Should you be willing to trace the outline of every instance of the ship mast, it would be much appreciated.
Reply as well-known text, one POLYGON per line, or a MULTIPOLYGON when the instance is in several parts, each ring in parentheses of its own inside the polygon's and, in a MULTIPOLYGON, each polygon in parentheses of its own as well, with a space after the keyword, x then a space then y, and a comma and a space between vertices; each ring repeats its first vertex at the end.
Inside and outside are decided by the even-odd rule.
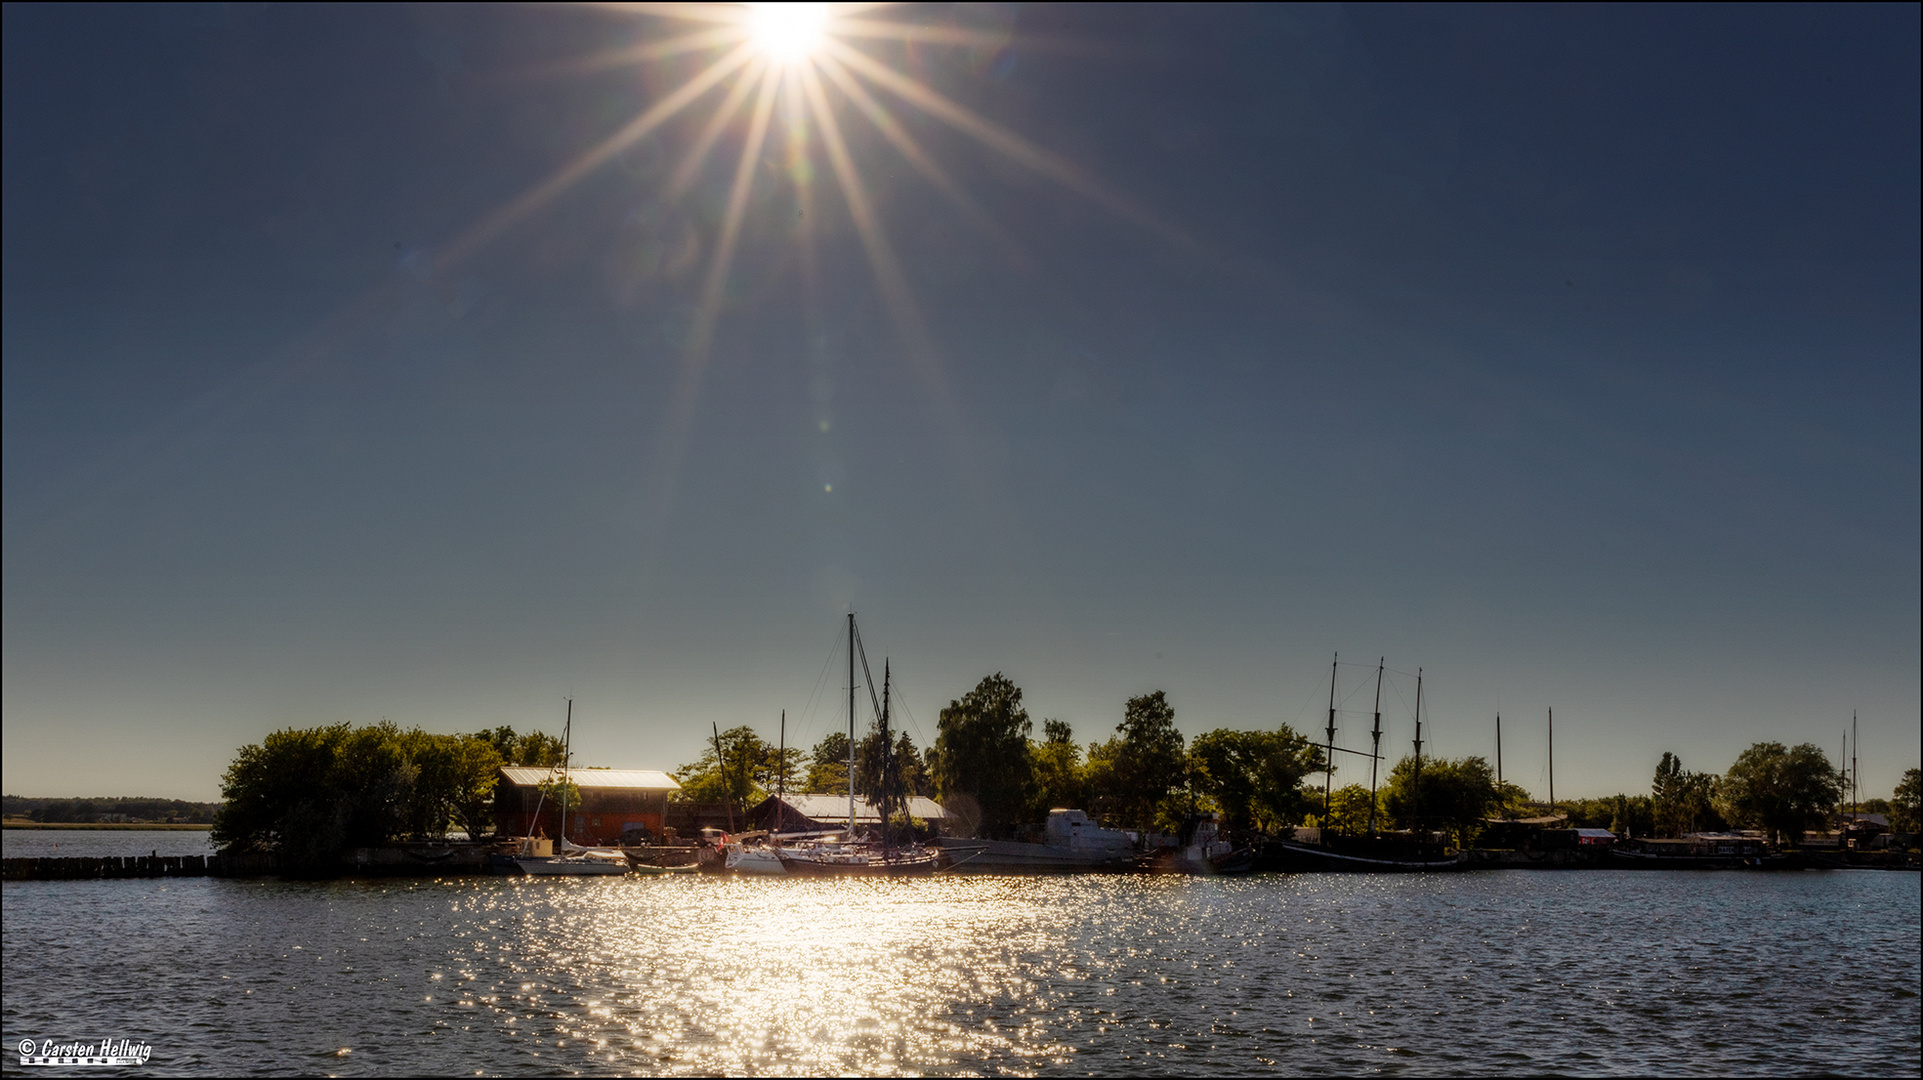
POLYGON ((1372 733, 1371 772, 1371 797, 1368 828, 1371 838, 1375 835, 1376 828, 1377 780, 1377 768, 1380 757, 1381 719, 1380 704, 1380 693, 1386 656, 1379 659, 1378 674, 1378 682, 1375 693, 1374 722, 1372 733))
POLYGON ((1553 736, 1553 707, 1548 709, 1548 773, 1550 808, 1550 816, 1554 816, 1556 809, 1554 793, 1553 736))
POLYGON ((785 707, 781 713, 778 759, 778 790, 776 810, 776 819, 774 832, 780 833, 783 822, 783 811, 785 807, 785 780, 787 765, 785 750, 785 707))
POLYGON ((562 767, 562 783, 560 791, 561 810, 560 821, 561 845, 560 850, 562 854, 566 854, 569 774, 569 767, 571 760, 571 696, 567 700, 567 711, 564 726, 564 751, 562 767))
POLYGON ((1412 831, 1419 831, 1416 827, 1420 822, 1420 777, 1422 741, 1421 732, 1422 676, 1423 669, 1419 666, 1415 713, 1414 763, 1412 831))
POLYGON ((718 732, 718 723, 711 721, 717 762, 718 773, 722 782, 722 791, 728 816, 729 832, 734 832, 736 827, 732 801, 731 784, 727 770, 727 765, 718 732))
POLYGON ((848 615, 848 666, 849 688, 848 717, 848 842, 853 843, 856 823, 855 796, 855 661, 856 657, 855 632, 855 614, 851 611, 848 615))
POLYGON ((1337 666, 1339 662, 1339 652, 1332 661, 1331 672, 1331 685, 1329 701, 1327 729, 1327 749, 1325 755, 1325 794, 1323 820, 1323 827, 1327 829, 1329 822, 1331 789, 1333 770, 1333 741, 1336 730, 1335 721, 1335 699, 1337 666))
POLYGON ((890 660, 884 658, 884 686, 878 723, 880 738, 881 767, 880 772, 880 791, 876 793, 875 801, 880 819, 884 861, 889 859, 891 852, 888 840, 888 819, 895 792, 893 769, 894 764, 889 726, 889 701, 891 686, 890 660))

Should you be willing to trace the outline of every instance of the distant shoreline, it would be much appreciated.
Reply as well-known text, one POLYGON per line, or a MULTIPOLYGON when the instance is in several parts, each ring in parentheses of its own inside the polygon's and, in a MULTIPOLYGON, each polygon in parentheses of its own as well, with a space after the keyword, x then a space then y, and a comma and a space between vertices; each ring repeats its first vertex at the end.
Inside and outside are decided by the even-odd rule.
POLYGON ((189 830, 211 830, 211 824, 198 823, 49 823, 13 820, 0 821, 0 827, 9 830, 92 830, 115 831, 189 830))

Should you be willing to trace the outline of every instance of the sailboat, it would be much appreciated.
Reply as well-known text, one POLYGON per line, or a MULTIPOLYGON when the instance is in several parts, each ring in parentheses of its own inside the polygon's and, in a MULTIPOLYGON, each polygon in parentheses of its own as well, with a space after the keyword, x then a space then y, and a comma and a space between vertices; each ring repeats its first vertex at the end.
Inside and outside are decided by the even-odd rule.
POLYGON ((782 868, 790 875, 833 876, 902 876, 932 873, 948 864, 940 848, 894 848, 887 840, 887 827, 891 809, 904 802, 889 729, 891 673, 885 661, 883 693, 878 700, 873 698, 873 684, 856 625, 853 611, 848 616, 849 703, 848 828, 841 844, 820 842, 804 847, 774 849, 782 868), (859 655, 878 721, 882 757, 881 786, 876 802, 881 820, 880 845, 859 843, 856 836, 855 751, 856 682, 854 665, 859 655))
POLYGON ((621 875, 628 872, 628 861, 620 850, 583 848, 566 840, 569 781, 569 766, 571 759, 571 710, 572 702, 570 697, 563 739, 564 751, 560 772, 561 822, 560 855, 533 855, 533 832, 538 822, 541 805, 545 798, 545 790, 538 804, 530 826, 530 835, 522 846, 523 854, 515 856, 513 860, 523 874, 534 876, 602 876, 621 875))

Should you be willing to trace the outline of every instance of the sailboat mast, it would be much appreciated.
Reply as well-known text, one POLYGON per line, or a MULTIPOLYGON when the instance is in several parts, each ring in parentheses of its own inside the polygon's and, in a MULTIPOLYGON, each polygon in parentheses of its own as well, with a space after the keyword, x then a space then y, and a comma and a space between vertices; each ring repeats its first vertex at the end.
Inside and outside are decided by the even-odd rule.
POLYGON ((1859 762, 1860 746, 1860 739, 1857 727, 1857 712, 1853 709, 1852 716, 1851 743, 1851 778, 1850 787, 1852 820, 1854 821, 1858 811, 1858 786, 1860 779, 1860 766, 1859 762))
POLYGON ((1380 758, 1381 719, 1380 704, 1380 693, 1386 657, 1381 657, 1379 661, 1378 672, 1378 682, 1375 693, 1374 718, 1372 733, 1371 779, 1371 797, 1368 828, 1370 836, 1374 836, 1376 828, 1377 778, 1377 769, 1380 758))
POLYGON ((1555 814, 1554 779, 1553 748, 1553 707, 1548 709, 1548 774, 1551 817, 1555 814))
POLYGON ((727 765, 718 733, 718 724, 711 720, 711 727, 713 731, 718 773, 722 782, 722 791, 728 816, 730 834, 736 830, 731 791, 731 784, 728 774, 727 765))
POLYGON ((560 794, 561 807, 560 826, 562 852, 565 853, 567 822, 569 775, 569 768, 571 761, 571 696, 567 700, 566 719, 564 723, 564 751, 562 767, 562 782, 560 794))
POLYGON ((1326 733, 1327 737, 1327 748, 1325 754, 1325 795, 1323 821, 1323 827, 1328 827, 1333 769, 1333 740, 1335 733, 1335 699, 1337 668, 1340 654, 1336 653, 1331 665, 1331 683, 1326 733))
POLYGON ((1502 785, 1503 780, 1500 714, 1499 711, 1496 715, 1496 765, 1498 784, 1502 785))
POLYGON ((1421 729, 1421 718, 1423 669, 1419 666, 1415 713, 1414 764, 1413 792, 1412 801, 1414 808, 1412 823, 1412 831, 1418 831, 1415 827, 1420 823, 1420 777, 1422 744, 1421 729))
POLYGON ((875 799, 881 824, 884 859, 888 858, 888 819, 895 793, 894 764, 889 726, 889 700, 891 689, 891 673, 889 659, 884 658, 884 684, 881 713, 878 719, 881 758, 880 789, 875 799))
POLYGON ((848 676, 849 680, 848 725, 848 841, 853 841, 856 822, 855 799, 855 658, 855 614, 851 611, 848 615, 848 676))
POLYGON ((787 767, 787 761, 785 753, 785 707, 781 713, 778 758, 778 772, 777 776, 778 788, 775 829, 776 834, 781 831, 785 806, 785 779, 787 767))

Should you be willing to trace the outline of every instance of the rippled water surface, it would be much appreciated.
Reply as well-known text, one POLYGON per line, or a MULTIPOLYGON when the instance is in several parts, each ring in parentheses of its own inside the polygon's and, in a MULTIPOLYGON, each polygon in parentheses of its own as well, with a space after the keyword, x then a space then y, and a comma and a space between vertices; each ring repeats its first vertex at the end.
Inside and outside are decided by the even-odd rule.
POLYGON ((1441 876, 946 878, 878 882, 715 878, 294 883, 202 879, 6 883, 4 894, 4 1025, 7 1072, 20 1039, 146 1038, 156 1049, 146 1071, 282 1073, 1184 1073, 1195 1072, 1918 1074, 1920 878, 1915 873, 1488 873, 1441 876))

